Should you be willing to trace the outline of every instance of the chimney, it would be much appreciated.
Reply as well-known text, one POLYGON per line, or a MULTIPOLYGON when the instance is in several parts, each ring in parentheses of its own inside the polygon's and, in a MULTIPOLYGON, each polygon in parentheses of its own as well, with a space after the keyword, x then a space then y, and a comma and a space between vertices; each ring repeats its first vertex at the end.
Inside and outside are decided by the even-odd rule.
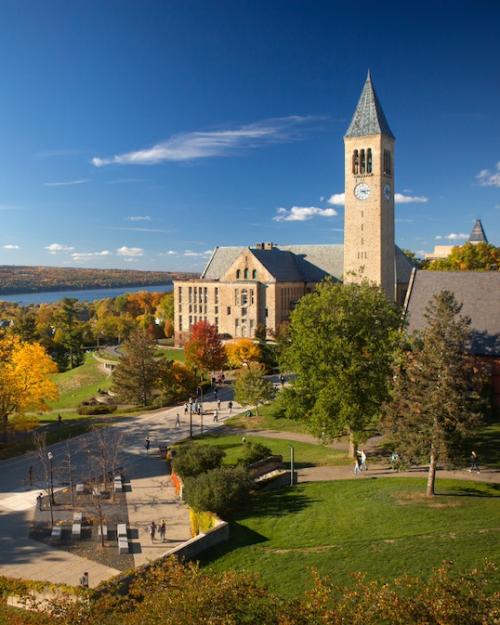
POLYGON ((262 244, 263 245, 263 249, 268 250, 270 250, 274 248, 275 246, 275 244, 271 242, 267 242, 262 244))

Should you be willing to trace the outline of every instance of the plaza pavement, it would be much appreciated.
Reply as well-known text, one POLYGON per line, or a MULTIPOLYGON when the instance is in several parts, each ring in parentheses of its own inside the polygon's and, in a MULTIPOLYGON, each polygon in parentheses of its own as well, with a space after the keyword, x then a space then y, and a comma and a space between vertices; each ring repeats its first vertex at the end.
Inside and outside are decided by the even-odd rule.
MULTIPOLYGON (((175 442, 189 436, 189 423, 183 412, 183 405, 147 413, 140 416, 126 417, 116 422, 106 431, 122 433, 123 437, 118 460, 130 482, 131 489, 126 495, 130 527, 138 529, 138 540, 134 541, 134 564, 138 565, 161 556, 164 552, 190 537, 188 508, 178 501, 168 478, 165 461, 160 458, 157 450, 159 441, 175 442), (146 529, 153 519, 156 523, 166 519, 167 539, 163 544, 157 539, 153 544, 146 529), (151 441, 151 449, 147 454, 144 445, 147 435, 151 441), (175 427, 176 413, 181 415, 181 428, 175 427)), ((91 587, 117 574, 117 570, 29 538, 33 520, 37 496, 42 486, 37 480, 37 467, 39 462, 35 453, 31 453, 0 462, 0 575, 76 585, 84 571, 88 571, 91 587), (34 486, 27 485, 29 466, 34 468, 34 486)), ((54 455, 55 490, 62 487, 57 469, 63 461, 67 444, 72 452, 76 480, 85 478, 87 458, 84 446, 92 439, 90 433, 47 447, 54 455)), ((219 423, 213 423, 212 414, 217 405, 212 395, 204 403, 204 432, 221 427, 225 419, 230 416, 228 409, 219 410, 219 423)), ((224 389, 218 394, 224 406, 231 397, 230 389, 224 389)), ((200 418, 193 414, 193 433, 200 433, 200 418)))

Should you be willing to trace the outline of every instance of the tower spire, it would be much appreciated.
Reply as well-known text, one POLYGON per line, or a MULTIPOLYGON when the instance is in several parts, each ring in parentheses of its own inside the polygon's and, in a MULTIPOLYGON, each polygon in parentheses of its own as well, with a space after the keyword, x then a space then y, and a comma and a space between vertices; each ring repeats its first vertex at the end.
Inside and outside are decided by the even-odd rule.
POLYGON ((468 240, 468 242, 475 244, 482 242, 489 243, 485 233, 481 220, 477 219, 474 225, 468 240))
POLYGON ((394 139, 394 135, 390 129, 372 82, 370 69, 368 69, 367 76, 363 89, 351 122, 347 131, 345 137, 368 136, 368 135, 383 134, 394 139))

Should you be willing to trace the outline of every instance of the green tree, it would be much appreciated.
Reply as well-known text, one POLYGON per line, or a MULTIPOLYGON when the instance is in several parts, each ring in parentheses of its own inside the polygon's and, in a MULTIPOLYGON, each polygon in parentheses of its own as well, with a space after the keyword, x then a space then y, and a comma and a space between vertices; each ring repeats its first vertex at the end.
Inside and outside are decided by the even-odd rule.
POLYGON ((408 249, 400 249, 403 253, 414 266, 418 268, 422 268, 424 261, 416 255, 416 253, 408 249))
POLYGON ((185 444, 176 448, 176 453, 173 460, 173 465, 174 471, 184 479, 190 477, 195 477, 203 473, 221 466, 222 461, 226 454, 221 447, 212 445, 201 445, 185 444))
POLYGON ((427 496, 434 495, 435 476, 438 462, 451 463, 463 456, 464 444, 481 422, 481 402, 480 393, 483 377, 481 371, 467 352, 470 319, 458 315, 462 306, 457 303, 452 293, 444 291, 432 298, 426 310, 426 328, 414 341, 410 349, 401 352, 395 364, 392 400, 387 406, 385 425, 393 435, 395 447, 400 455, 410 462, 429 461, 427 496))
POLYGON ((292 314, 288 337, 281 363, 282 369, 295 372, 296 378, 293 387, 284 393, 283 399, 286 403, 285 416, 305 419, 313 433, 326 441, 346 434, 350 435, 352 454, 356 441, 364 436, 367 428, 376 424, 380 416, 381 405, 388 399, 389 383, 393 353, 399 337, 400 313, 387 299, 380 288, 368 283, 341 285, 326 281, 318 286, 314 292, 303 297, 292 314))
POLYGON ((123 343, 121 358, 112 375, 112 387, 122 401, 129 402, 146 406, 151 403, 154 389, 158 383, 161 367, 160 361, 156 356, 156 343, 146 330, 139 328, 132 332, 126 342, 123 343))
POLYGON ((258 405, 264 403, 272 398, 273 390, 273 386, 271 382, 265 378, 265 369, 261 364, 251 361, 248 365, 238 372, 234 386, 234 394, 236 401, 244 405, 255 405, 256 409, 256 414, 258 414, 258 405))
POLYGON ((196 511, 208 511, 213 512, 223 517, 233 511, 247 498, 252 486, 252 481, 243 465, 239 465, 235 467, 219 467, 200 474, 195 477, 188 477, 184 482, 184 498, 187 504, 196 511))
POLYGON ((475 244, 467 243, 463 245, 454 247, 447 258, 433 260, 427 265, 428 270, 445 271, 500 271, 500 248, 484 242, 475 244))
POLYGON ((84 340, 85 330, 84 326, 79 320, 78 300, 71 298, 64 298, 58 307, 54 316, 55 331, 54 342, 67 356, 69 367, 72 368, 81 364, 84 359, 84 340))
POLYGON ((156 315, 162 322, 169 321, 173 324, 174 322, 174 295, 172 291, 163 295, 156 309, 156 315))

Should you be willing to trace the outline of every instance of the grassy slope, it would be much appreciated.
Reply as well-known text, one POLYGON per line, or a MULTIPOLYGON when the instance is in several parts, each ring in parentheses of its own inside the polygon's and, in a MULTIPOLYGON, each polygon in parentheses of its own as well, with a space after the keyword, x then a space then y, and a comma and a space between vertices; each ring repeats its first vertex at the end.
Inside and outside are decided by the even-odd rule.
MULTIPOLYGON (((267 583, 284 595, 294 595, 307 585, 308 570, 312 567, 342 583, 349 583, 349 573, 363 570, 369 577, 386 580, 408 573, 424 576, 444 560, 453 560, 460 570, 471 568, 487 557, 500 565, 500 487, 477 483, 439 480, 438 492, 443 493, 429 502, 423 495, 425 485, 423 480, 408 478, 372 479, 304 484, 292 489, 257 493, 236 521, 232 522, 229 542, 205 552, 202 562, 217 571, 232 568, 260 573, 267 583)), ((495 583, 500 587, 500 578, 495 583)))
POLYGON ((273 409, 272 404, 259 406, 259 416, 245 417, 246 411, 235 415, 226 420, 226 424, 230 426, 248 429, 267 429, 279 431, 302 433, 309 433, 304 422, 285 418, 279 418, 273 417, 271 413, 273 409))
MULTIPOLYGON (((293 441, 267 438, 263 437, 247 436, 245 440, 260 443, 270 448, 273 454, 282 455, 285 461, 289 459, 290 453, 290 446, 294 446, 295 458, 295 464, 297 468, 314 465, 337 465, 351 462, 342 452, 317 445, 293 441)), ((226 453, 224 460, 224 464, 233 464, 242 456, 243 450, 242 436, 236 435, 219 436, 215 435, 208 435, 201 437, 197 437, 193 440, 195 444, 205 444, 216 445, 222 447, 226 453)))
POLYGON ((106 389, 110 387, 110 377, 104 373, 98 362, 93 358, 92 354, 86 354, 84 364, 71 370, 60 373, 54 375, 54 380, 58 386, 60 394, 59 399, 50 405, 51 409, 56 410, 70 408, 76 408, 82 401, 86 400, 95 395, 99 388, 106 389))

